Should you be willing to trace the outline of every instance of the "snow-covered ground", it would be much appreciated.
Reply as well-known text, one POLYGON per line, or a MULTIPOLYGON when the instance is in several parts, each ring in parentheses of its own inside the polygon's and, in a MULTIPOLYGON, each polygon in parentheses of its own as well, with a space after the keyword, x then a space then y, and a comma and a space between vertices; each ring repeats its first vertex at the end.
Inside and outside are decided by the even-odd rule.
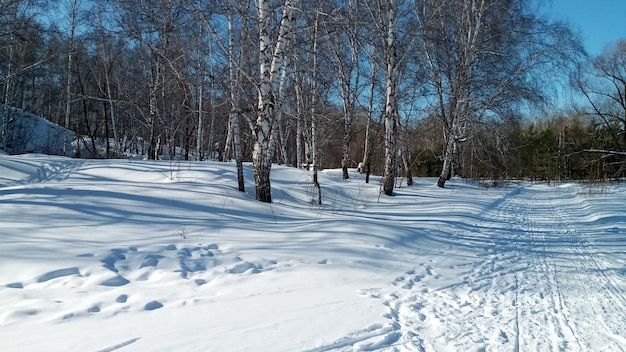
MULTIPOLYGON (((108 160, 80 160, 38 155, 0 156, 0 351, 543 351, 626 351, 626 185, 531 184, 522 183, 492 190, 456 178, 438 189, 434 179, 417 179, 416 185, 397 189, 394 197, 379 196, 379 180, 367 185, 357 172, 346 182, 336 170, 320 172, 325 205, 316 206, 308 172, 276 165, 272 171, 274 204, 256 203, 250 182, 246 194, 237 191, 234 164, 108 160)), ((246 181, 252 181, 251 168, 246 165, 246 181)))

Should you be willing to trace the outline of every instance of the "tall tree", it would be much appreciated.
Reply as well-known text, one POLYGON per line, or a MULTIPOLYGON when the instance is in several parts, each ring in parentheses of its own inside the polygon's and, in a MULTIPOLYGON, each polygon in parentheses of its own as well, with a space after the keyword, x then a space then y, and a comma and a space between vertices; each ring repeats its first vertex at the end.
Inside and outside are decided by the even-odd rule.
MULTIPOLYGON (((65 77, 65 103, 64 122, 63 126, 67 129, 71 128, 70 124, 72 115, 72 104, 75 100, 75 93, 73 92, 75 67, 74 67, 76 59, 75 55, 78 49, 77 34, 79 27, 85 20, 84 16, 86 12, 85 3, 81 0, 66 0, 65 6, 67 26, 65 29, 67 36, 66 68, 65 77)), ((70 155, 70 147, 67 143, 68 139, 64 137, 64 151, 65 155, 70 155)), ((94 154, 98 151, 94 148, 93 152, 94 154)), ((92 143, 94 142, 92 138, 92 143)))
POLYGON ((259 68, 258 107, 257 120, 250 126, 255 140, 253 152, 253 164, 256 193, 256 199, 263 202, 272 202, 270 179, 270 175, 273 153, 271 146, 271 138, 272 128, 274 124, 278 90, 278 82, 281 70, 284 59, 289 54, 287 45, 294 20, 294 13, 297 0, 286 0, 284 5, 276 39, 272 40, 271 22, 273 15, 272 0, 258 0, 259 35, 259 68))
POLYGON ((190 0, 179 1, 165 0, 130 1, 112 0, 119 15, 119 26, 126 34, 138 59, 134 66, 139 65, 138 71, 142 76, 135 91, 129 99, 135 104, 138 113, 142 116, 142 123, 147 131, 147 138, 149 145, 148 158, 157 160, 160 156, 164 145, 169 145, 170 157, 174 157, 176 139, 180 127, 189 111, 190 90, 188 74, 190 66, 186 59, 191 56, 186 45, 185 35, 192 20, 190 0))
POLYGON ((359 19, 362 14, 357 0, 340 1, 333 10, 334 16, 327 22, 326 26, 331 62, 334 68, 342 104, 343 120, 342 149, 342 159, 341 163, 343 178, 349 179, 348 169, 350 162, 349 152, 350 148, 350 141, 353 135, 354 117, 358 99, 362 90, 360 71, 363 59, 361 54, 362 46, 360 35, 362 34, 363 23, 359 19))
POLYGON ((317 204, 322 205, 322 196, 321 187, 318 178, 318 121, 317 112, 318 86, 317 78, 318 68, 319 29, 320 23, 320 13, 316 11, 313 27, 312 53, 311 54, 312 58, 311 93, 311 144, 310 148, 313 173, 312 177, 314 186, 317 191, 317 204))
POLYGON ((370 12, 376 24, 378 32, 382 41, 382 48, 384 65, 386 73, 386 84, 384 117, 385 129, 385 158, 383 180, 383 192, 389 196, 393 195, 393 191, 397 174, 397 156, 398 106, 399 100, 397 88, 398 84, 398 54, 397 50, 398 42, 398 0, 377 0, 375 9, 370 8, 370 12))
MULTIPOLYGON (((45 44, 43 34, 44 30, 37 20, 41 5, 39 0, 15 0, 11 1, 0 1, 0 104, 15 106, 24 109, 34 110, 37 104, 39 79, 42 75, 42 66, 49 58, 45 50, 45 44)), ((9 126, 14 120, 10 113, 11 109, 5 109, 6 115, 2 122, 0 140, 0 148, 5 148, 6 134, 9 126)))
POLYGON ((533 2, 529 0, 500 1, 496 0, 416 0, 416 12, 423 35, 423 50, 430 77, 430 92, 428 102, 441 120, 444 128, 443 165, 438 184, 441 188, 454 173, 463 142, 469 138, 472 125, 486 118, 498 117, 509 108, 523 103, 544 104, 552 82, 548 83, 559 72, 571 65, 580 47, 572 33, 565 25, 548 21, 535 14, 530 8, 533 2))
POLYGON ((375 54, 373 49, 371 54, 367 55, 370 68, 370 72, 369 91, 367 109, 366 131, 365 132, 363 158, 360 164, 361 168, 360 172, 365 172, 366 174, 365 182, 369 183, 370 174, 371 172, 372 146, 375 133, 372 133, 372 122, 374 118, 374 111, 375 95, 377 84, 377 65, 375 61, 375 54))
MULTIPOLYGON (((118 126, 116 112, 116 103, 114 95, 113 71, 118 65, 118 61, 121 55, 124 46, 108 28, 111 22, 108 16, 110 12, 105 2, 98 2, 96 10, 96 23, 97 51, 95 61, 94 75, 100 94, 106 105, 104 110, 109 113, 105 117, 105 122, 110 121, 113 134, 113 157, 119 157, 124 148, 118 134, 118 126)), ((107 158, 111 157, 111 149, 109 143, 109 129, 107 128, 105 132, 105 136, 107 143, 107 158)))
POLYGON ((245 192, 245 187, 243 169, 243 161, 241 135, 241 131, 239 122, 241 117, 241 107, 239 98, 240 94, 239 84, 240 80, 238 76, 237 63, 235 53, 235 27, 233 10, 231 6, 228 11, 229 40, 229 44, 228 48, 229 52, 229 72, 230 94, 231 108, 229 118, 230 133, 232 133, 233 145, 237 170, 238 188, 240 192, 245 192))
POLYGON ((601 54, 594 58, 580 72, 575 83, 586 98, 591 108, 590 115, 598 118, 607 130, 611 132, 611 137, 614 143, 606 148, 618 151, 626 151, 626 39, 622 39, 604 48, 601 54))

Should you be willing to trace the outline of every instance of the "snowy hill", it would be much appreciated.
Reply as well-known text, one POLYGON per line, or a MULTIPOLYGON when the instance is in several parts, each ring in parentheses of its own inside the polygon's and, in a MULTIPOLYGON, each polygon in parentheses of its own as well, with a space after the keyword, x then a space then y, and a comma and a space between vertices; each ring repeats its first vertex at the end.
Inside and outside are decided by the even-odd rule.
POLYGON ((255 202, 251 168, 246 165, 247 193, 237 192, 235 164, 155 161, 81 160, 38 155, 0 156, 0 351, 243 351, 618 351, 626 349, 626 240, 625 185, 601 186, 522 184, 492 190, 456 179, 445 189, 436 188, 434 179, 418 179, 414 187, 397 189, 394 197, 379 196, 380 181, 365 185, 361 175, 352 172, 350 180, 342 181, 340 169, 320 172, 325 205, 317 207, 307 171, 277 166, 272 171, 274 204, 255 202))
POLYGON ((4 139, 0 145, 4 146, 4 151, 10 154, 35 153, 39 153, 53 155, 64 155, 71 156, 73 152, 72 144, 76 137, 74 132, 68 130, 43 118, 21 110, 0 105, 0 135, 4 139), (2 134, 5 127, 7 132, 2 134))

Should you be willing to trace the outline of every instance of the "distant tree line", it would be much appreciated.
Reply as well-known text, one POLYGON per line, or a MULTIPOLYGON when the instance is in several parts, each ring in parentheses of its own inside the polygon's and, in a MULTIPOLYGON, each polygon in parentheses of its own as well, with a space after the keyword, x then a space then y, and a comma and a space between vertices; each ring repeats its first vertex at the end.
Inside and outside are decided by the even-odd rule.
MULTIPOLYGON (((491 126, 480 131, 484 136, 470 140, 464 146, 458 167, 459 174, 469 178, 496 183, 512 179, 542 181, 587 180, 595 181, 616 179, 625 176, 625 165, 624 160, 626 153, 618 151, 624 147, 615 142, 613 129, 607 127, 579 111, 567 114, 544 117, 535 121, 521 120, 497 126, 491 126)), ((441 145, 426 143, 421 139, 413 153, 413 174, 419 176, 437 176, 442 168, 436 151, 441 150, 441 145)), ((430 133, 427 124, 418 126, 416 134, 430 133)))
POLYGON ((241 162, 253 161, 257 200, 271 202, 270 173, 272 162, 310 168, 322 202, 316 169, 341 167, 347 179, 349 167, 384 176, 383 191, 390 196, 400 176, 410 184, 414 175, 437 176, 441 187, 454 175, 477 178, 565 178, 618 177, 624 174, 626 107, 624 91, 626 44, 622 40, 597 58, 586 59, 580 40, 567 25, 540 15, 540 0, 204 0, 5 0, 0 3, 0 103, 31 112, 76 132, 91 157, 113 158, 132 153, 144 155, 151 159, 236 160, 239 189, 244 191, 241 162), (558 83, 581 91, 587 103, 558 113, 551 109, 558 83))

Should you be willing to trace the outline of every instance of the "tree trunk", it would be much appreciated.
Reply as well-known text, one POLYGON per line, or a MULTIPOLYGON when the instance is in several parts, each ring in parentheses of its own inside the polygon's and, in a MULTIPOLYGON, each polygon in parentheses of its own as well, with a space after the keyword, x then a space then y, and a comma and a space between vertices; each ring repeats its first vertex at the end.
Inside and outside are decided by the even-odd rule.
POLYGON ((391 196, 395 185, 397 152, 396 150, 397 128, 397 109, 396 74, 397 57, 396 48, 396 31, 397 21, 396 4, 395 0, 389 0, 388 4, 387 21, 388 25, 385 46, 385 61, 387 72, 385 118, 385 161, 383 185, 383 190, 386 195, 391 196))
POLYGON ((318 180, 317 151, 317 120, 316 113, 317 91, 317 61, 318 39, 319 12, 316 16, 314 27, 313 50, 313 60, 311 90, 312 90, 311 107, 311 150, 313 169, 313 184, 317 191, 318 198, 317 201, 318 205, 322 205, 322 198, 321 187, 318 180))
POLYGON ((270 18, 272 13, 271 8, 271 1, 267 0, 258 0, 260 40, 260 48, 259 52, 260 58, 260 82, 257 120, 254 132, 255 141, 253 153, 253 167, 256 192, 256 199, 263 202, 271 203, 272 199, 271 197, 270 174, 271 169, 270 136, 272 121, 274 117, 274 96, 272 91, 271 70, 272 55, 271 48, 270 18))
POLYGON ((405 170, 405 174, 407 186, 411 186, 413 183, 411 167, 411 158, 408 146, 406 135, 405 136, 406 131, 400 131, 399 135, 400 139, 400 148, 401 152, 400 152, 404 170, 405 170))
MULTIPOLYGON (((227 162, 231 160, 232 158, 233 136, 233 129, 231 116, 232 114, 233 113, 229 114, 229 118, 227 130, 227 134, 224 146, 224 150, 222 154, 222 160, 223 162, 227 162)), ((231 108, 231 113, 232 111, 232 106, 231 108)))
POLYGON ((350 159, 349 158, 349 145, 351 122, 346 118, 344 118, 344 132, 342 140, 342 155, 343 153, 342 162, 342 169, 343 179, 349 179, 349 175, 348 171, 350 159))
POLYGON ((198 113, 197 128, 196 151, 198 161, 203 161, 203 136, 204 132, 203 127, 204 122, 203 121, 203 96, 204 94, 202 81, 198 88, 198 113))
MULTIPOLYGON (((104 59, 105 82, 108 107, 108 114, 105 113, 105 122, 108 117, 110 119, 114 142, 114 157, 120 157, 122 153, 120 146, 120 141, 118 138, 117 125, 115 111, 115 105, 113 100, 112 91, 111 75, 113 63, 110 59, 104 44, 105 42, 104 37, 102 34, 99 39, 102 43, 102 55, 104 59)), ((99 12, 98 19, 100 28, 103 29, 101 14, 99 12)), ((108 145, 107 147, 107 158, 111 157, 108 145)), ((108 140, 109 132, 107 128, 107 142, 108 140)), ((106 104, 105 106, 105 112, 106 110, 106 104)))
POLYGON ((272 203, 270 179, 271 164, 270 133, 271 126, 270 119, 273 114, 273 109, 269 105, 265 105, 264 109, 259 112, 259 116, 257 123, 256 139, 253 152, 253 164, 256 193, 256 199, 262 202, 272 203))
POLYGON ((446 181, 452 177, 452 167, 455 141, 454 136, 450 133, 448 136, 446 144, 446 148, 444 152, 443 159, 443 164, 442 171, 439 177, 437 185, 442 189, 445 185, 446 181))
POLYGON ((243 156, 240 135, 241 137, 240 127, 238 122, 240 113, 236 110, 232 119, 237 120, 237 122, 233 124, 233 141, 235 154, 236 166, 237 170, 238 190, 241 192, 245 192, 245 183, 243 165, 243 156))
POLYGON ((258 111, 256 123, 253 130, 255 141, 253 156, 253 162, 256 191, 256 199, 263 202, 271 202, 270 174, 272 158, 271 137, 275 117, 276 97, 277 91, 276 87, 281 66, 286 54, 286 48, 293 21, 293 9, 297 0, 286 0, 281 21, 278 35, 273 53, 272 52, 271 30, 270 25, 272 14, 271 0, 258 0, 259 26, 259 66, 260 82, 258 92, 258 111))
MULTIPOLYGON (((270 141, 271 145, 272 159, 274 159, 274 155, 278 152, 279 141, 282 137, 283 109, 284 111, 284 94, 288 73, 291 68, 291 55, 285 55, 283 62, 279 85, 276 98, 277 102, 273 127, 270 141)), ((288 45, 292 38, 292 33, 288 31, 285 45, 288 45)), ((279 155, 277 160, 280 160, 281 156, 279 155)), ((282 157, 285 158, 284 153, 282 157)))
MULTIPOLYGON (((71 87, 72 89, 72 68, 74 44, 74 39, 77 17, 77 2, 74 0, 71 4, 69 23, 69 45, 67 59, 67 68, 66 87, 65 117, 64 126, 67 132, 70 128, 70 122, 72 94, 71 87)), ((64 136, 64 156, 68 156, 69 147, 67 141, 67 136, 64 136)))
POLYGON ((106 104, 103 104, 104 116, 104 126, 106 150, 106 158, 109 159, 111 158, 111 148, 110 143, 109 128, 107 116, 107 111, 106 104))
POLYGON ((373 60, 370 62, 371 68, 371 80, 369 102, 368 107, 366 127, 365 135, 364 154, 362 163, 366 168, 366 175, 365 182, 369 184, 369 179, 371 168, 371 144, 370 127, 373 116, 374 93, 375 89, 375 64, 373 60))
MULTIPOLYGON (((79 88, 80 86, 80 94, 84 97, 81 98, 83 117, 85 122, 85 126, 89 137, 91 141, 92 153, 91 157, 95 158, 99 157, 98 152, 96 145, 96 140, 97 124, 92 130, 89 118, 87 103, 87 100, 84 98, 86 95, 85 85, 80 71, 78 71, 77 73, 79 88)), ((108 125, 106 119, 106 110, 105 112, 105 129, 108 129, 108 125)), ((109 147, 107 143, 107 154, 109 147)), ((106 135, 108 136, 108 131, 106 131, 106 135)))
MULTIPOLYGON (((303 148, 302 142, 303 138, 304 130, 304 121, 302 121, 304 117, 304 100, 302 92, 302 88, 303 80, 298 78, 295 84, 296 102, 296 164, 296 168, 301 168, 304 163, 303 148)), ((297 68, 293 70, 297 72, 297 68)))
POLYGON ((232 11, 229 11, 228 15, 229 27, 229 75, 230 83, 231 105, 231 110, 229 116, 229 132, 232 136, 232 144, 234 151, 237 171, 238 189, 241 192, 245 192, 245 183, 243 169, 243 161, 241 141, 240 123, 239 123, 241 112, 238 87, 236 71, 234 48, 234 24, 232 11))

